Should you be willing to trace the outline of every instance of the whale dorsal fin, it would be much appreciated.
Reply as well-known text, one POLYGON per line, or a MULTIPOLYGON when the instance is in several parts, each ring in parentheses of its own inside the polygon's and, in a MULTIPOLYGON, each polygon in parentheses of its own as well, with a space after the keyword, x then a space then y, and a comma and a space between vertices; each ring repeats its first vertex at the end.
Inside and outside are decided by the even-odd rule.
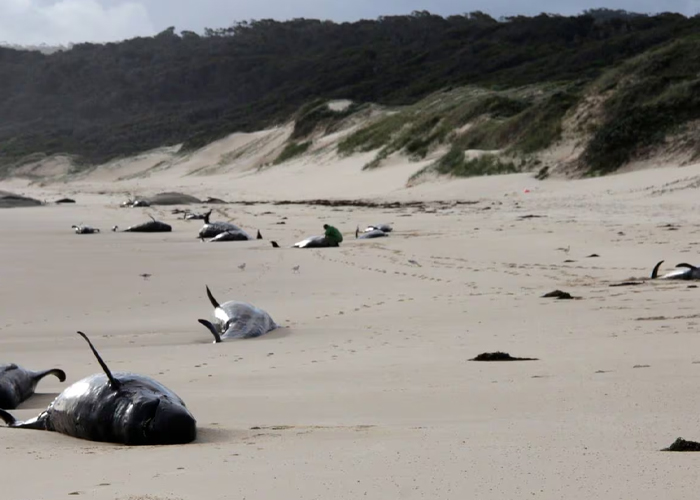
POLYGON ((691 269, 696 269, 696 266, 691 265, 687 263, 679 263, 681 264, 677 264, 675 267, 679 268, 680 267, 691 269))
POLYGON ((82 332, 78 331, 77 333, 83 337, 87 342, 94 354, 98 362, 102 368, 109 380, 111 386, 114 390, 118 390, 122 384, 118 380, 114 378, 111 372, 97 351, 92 344, 88 337, 82 332))
POLYGON ((153 222, 156 222, 156 220, 153 216, 149 214, 148 216, 151 218, 153 222))
POLYGON ((213 210, 214 209, 210 209, 207 213, 203 214, 204 216, 204 220, 205 224, 209 224, 210 223, 209 219, 211 214, 213 210))
POLYGON ((662 260, 657 263, 653 269, 651 276, 651 279, 656 279, 658 275, 658 272, 659 268, 664 261, 662 260))
POLYGON ((220 305, 216 299, 213 296, 207 284, 206 288, 207 294, 207 295, 210 301, 214 308, 218 308, 221 306, 220 305))
POLYGON ((256 239, 263 239, 262 235, 261 234, 260 230, 258 230, 257 233, 256 239))

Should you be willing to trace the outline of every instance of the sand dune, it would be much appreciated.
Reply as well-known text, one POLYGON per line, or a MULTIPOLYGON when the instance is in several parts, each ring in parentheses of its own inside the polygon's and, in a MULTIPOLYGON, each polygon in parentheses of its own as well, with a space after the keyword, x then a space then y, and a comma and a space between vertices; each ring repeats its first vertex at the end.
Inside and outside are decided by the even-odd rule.
POLYGON ((691 498, 699 484, 691 456, 658 452, 679 437, 700 439, 695 398, 696 375, 700 369, 697 294, 691 283, 646 281, 635 287, 609 287, 612 283, 648 276, 657 261, 698 263, 695 212, 700 165, 662 168, 582 181, 534 180, 531 174, 434 182, 406 189, 404 180, 421 165, 398 160, 384 169, 362 172, 362 156, 333 161, 304 159, 262 170, 229 168, 205 175, 181 175, 197 168, 167 169, 117 181, 118 173, 93 172, 75 180, 34 184, 18 179, 2 182, 0 188, 41 199, 71 196, 77 204, 0 211, 1 283, 0 362, 15 362, 30 369, 56 365, 68 373, 66 384, 46 378, 35 396, 13 412, 19 419, 36 416, 67 384, 100 370, 76 329, 88 333, 112 369, 151 375, 181 395, 199 422, 199 439, 187 446, 134 448, 83 441, 53 433, 0 428, 4 459, 0 474, 6 499, 133 499, 324 498, 385 500, 389 498, 494 499, 691 498), (118 208, 126 193, 146 195, 173 191, 240 202, 320 198, 425 201, 423 205, 378 208, 259 204, 213 205, 216 220, 231 220, 253 235, 258 228, 266 239, 208 245, 195 239, 202 221, 186 221, 170 213, 173 207, 118 208), (283 327, 257 339, 216 343, 196 319, 211 317, 207 283, 221 300, 241 299, 267 310, 283 327), (271 238, 284 246, 321 231, 324 223, 336 225, 347 238, 340 248, 309 250, 270 247, 271 238), (173 233, 149 234, 112 233, 108 228, 142 222, 150 214, 173 226, 173 233), (390 221, 395 229, 387 239, 354 240, 354 227, 390 221), (494 350, 539 360, 507 363, 475 363, 467 360, 494 350), (69 227, 80 222, 104 229, 100 234, 76 235, 69 227), (557 288, 582 300, 557 300, 540 296, 557 288), (450 199, 476 202, 449 205, 450 199))

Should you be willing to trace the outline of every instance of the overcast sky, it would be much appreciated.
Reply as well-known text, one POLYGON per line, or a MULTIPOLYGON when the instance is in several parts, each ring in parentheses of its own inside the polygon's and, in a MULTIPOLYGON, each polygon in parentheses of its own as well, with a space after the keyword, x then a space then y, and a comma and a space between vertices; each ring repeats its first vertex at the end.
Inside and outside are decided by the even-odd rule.
POLYGON ((569 15, 578 14, 585 9, 602 7, 646 13, 669 11, 691 16, 700 12, 700 0, 408 0, 83 0, 0 0, 0 42, 20 44, 62 44, 85 41, 102 42, 155 34, 170 26, 175 26, 177 31, 190 30, 202 33, 204 28, 226 27, 237 21, 268 18, 282 20, 298 17, 339 21, 353 21, 359 19, 374 19, 382 15, 407 14, 415 10, 426 10, 439 15, 459 14, 479 10, 496 17, 520 14, 533 15, 543 12, 569 15))

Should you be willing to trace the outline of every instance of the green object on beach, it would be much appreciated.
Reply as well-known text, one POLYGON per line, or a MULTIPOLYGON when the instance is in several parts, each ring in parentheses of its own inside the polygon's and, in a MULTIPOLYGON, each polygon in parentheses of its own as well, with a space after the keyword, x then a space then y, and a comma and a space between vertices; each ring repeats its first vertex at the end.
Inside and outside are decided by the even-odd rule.
POLYGON ((343 237, 339 230, 332 226, 328 225, 324 225, 325 233, 325 237, 332 241, 333 241, 339 244, 343 241, 343 237))

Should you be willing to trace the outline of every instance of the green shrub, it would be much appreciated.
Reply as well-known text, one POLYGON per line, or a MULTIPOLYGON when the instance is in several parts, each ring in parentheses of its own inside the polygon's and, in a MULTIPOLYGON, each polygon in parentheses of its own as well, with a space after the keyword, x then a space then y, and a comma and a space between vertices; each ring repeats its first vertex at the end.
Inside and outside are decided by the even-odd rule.
POLYGON ((299 143, 293 142, 286 145, 286 146, 280 154, 274 161, 273 164, 277 165, 289 160, 306 152, 311 144, 310 140, 305 142, 299 143))

